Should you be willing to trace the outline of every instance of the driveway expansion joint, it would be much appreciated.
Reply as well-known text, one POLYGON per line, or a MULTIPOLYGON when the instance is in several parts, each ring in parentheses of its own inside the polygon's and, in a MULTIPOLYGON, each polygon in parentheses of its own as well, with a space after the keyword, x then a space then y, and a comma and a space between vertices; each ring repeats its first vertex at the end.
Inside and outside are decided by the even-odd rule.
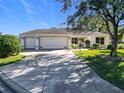
POLYGON ((30 92, 26 89, 18 84, 7 76, 6 74, 1 71, 0 72, 0 78, 3 82, 4 83, 13 91, 16 93, 32 93, 30 92))
POLYGON ((45 79, 44 81, 42 93, 44 93, 44 89, 46 85, 46 80, 47 82, 48 75, 50 68, 49 66, 48 68, 45 79))

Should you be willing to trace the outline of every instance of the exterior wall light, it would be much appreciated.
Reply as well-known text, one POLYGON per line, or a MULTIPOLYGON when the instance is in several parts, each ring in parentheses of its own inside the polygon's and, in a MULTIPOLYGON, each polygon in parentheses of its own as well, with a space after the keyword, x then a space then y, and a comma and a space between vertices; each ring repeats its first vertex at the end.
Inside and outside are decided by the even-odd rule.
POLYGON ((24 37, 21 38, 24 39, 24 37))

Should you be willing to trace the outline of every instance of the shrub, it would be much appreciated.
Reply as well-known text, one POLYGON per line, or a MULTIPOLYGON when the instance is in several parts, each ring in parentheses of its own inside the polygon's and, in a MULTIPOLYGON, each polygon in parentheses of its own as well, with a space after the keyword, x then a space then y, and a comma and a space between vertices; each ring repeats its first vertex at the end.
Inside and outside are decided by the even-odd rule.
POLYGON ((99 44, 95 43, 97 44, 93 44, 93 48, 96 49, 97 49, 99 48, 99 44))
POLYGON ((9 56, 16 55, 20 52, 21 49, 20 42, 16 36, 10 35, 0 35, 0 57, 5 57, 9 56))
POLYGON ((77 46, 76 44, 72 44, 71 46, 74 50, 75 48, 76 50, 77 46))
POLYGON ((112 45, 110 43, 107 47, 107 49, 111 49, 112 45))
POLYGON ((88 40, 85 41, 86 47, 86 48, 90 48, 90 41, 88 40))
POLYGON ((124 49, 124 44, 118 44, 118 49, 124 49))

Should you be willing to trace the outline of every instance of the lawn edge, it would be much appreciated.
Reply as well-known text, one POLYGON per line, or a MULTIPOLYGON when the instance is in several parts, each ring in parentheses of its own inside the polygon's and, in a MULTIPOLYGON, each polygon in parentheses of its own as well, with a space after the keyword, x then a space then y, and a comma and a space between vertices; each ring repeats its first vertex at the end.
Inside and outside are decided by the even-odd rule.
POLYGON ((81 62, 82 62, 87 65, 94 72, 94 74, 96 74, 97 77, 106 83, 114 87, 113 88, 114 88, 122 93, 124 93, 124 90, 116 86, 106 80, 97 74, 93 69, 93 68, 88 65, 87 62, 85 62, 85 60, 82 60, 81 57, 75 54, 74 51, 72 51, 74 55, 81 60, 81 62), (84 62, 83 61, 84 61, 84 62))

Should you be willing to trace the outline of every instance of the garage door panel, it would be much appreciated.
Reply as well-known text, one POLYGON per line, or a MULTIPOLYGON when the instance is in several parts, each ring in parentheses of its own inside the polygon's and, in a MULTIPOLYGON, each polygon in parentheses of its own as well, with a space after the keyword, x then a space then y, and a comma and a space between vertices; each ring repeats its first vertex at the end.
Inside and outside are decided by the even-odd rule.
POLYGON ((25 41, 25 48, 30 49, 36 48, 35 47, 35 38, 26 38, 25 41))
POLYGON ((40 45, 42 48, 46 48, 46 49, 48 48, 51 49, 49 48, 54 49, 58 49, 67 47, 67 38, 61 37, 41 37, 40 40, 40 45))

